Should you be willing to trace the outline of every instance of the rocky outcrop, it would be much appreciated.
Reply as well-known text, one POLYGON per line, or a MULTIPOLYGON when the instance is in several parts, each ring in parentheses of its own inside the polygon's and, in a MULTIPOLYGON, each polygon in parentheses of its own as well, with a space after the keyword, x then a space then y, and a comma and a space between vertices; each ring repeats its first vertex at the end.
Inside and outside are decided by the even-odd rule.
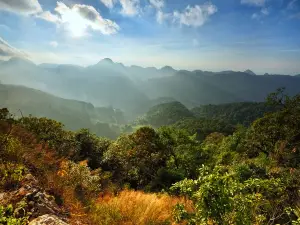
POLYGON ((42 216, 41 216, 33 220, 28 224, 30 225, 69 225, 63 221, 58 217, 54 215, 47 214, 42 216))
POLYGON ((11 204, 18 206, 21 202, 22 207, 19 215, 18 210, 16 215, 22 217, 25 211, 27 215, 30 215, 30 219, 35 219, 29 224, 37 224, 54 225, 59 224, 63 225, 68 223, 63 221, 67 221, 67 215, 56 203, 54 197, 46 193, 40 186, 38 182, 31 174, 27 174, 21 182, 18 189, 10 192, 0 193, 0 204, 6 205, 11 204))

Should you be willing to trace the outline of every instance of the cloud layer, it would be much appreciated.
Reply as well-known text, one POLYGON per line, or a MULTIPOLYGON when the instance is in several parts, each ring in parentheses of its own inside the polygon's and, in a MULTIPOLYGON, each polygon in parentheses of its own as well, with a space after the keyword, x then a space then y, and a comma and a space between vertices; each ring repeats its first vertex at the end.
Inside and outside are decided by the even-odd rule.
POLYGON ((21 0, 23 1, 17 0, 0 0, 0 9, 9 11, 17 13, 21 13, 26 14, 28 15, 37 13, 42 12, 42 8, 38 1, 39 0, 21 0))

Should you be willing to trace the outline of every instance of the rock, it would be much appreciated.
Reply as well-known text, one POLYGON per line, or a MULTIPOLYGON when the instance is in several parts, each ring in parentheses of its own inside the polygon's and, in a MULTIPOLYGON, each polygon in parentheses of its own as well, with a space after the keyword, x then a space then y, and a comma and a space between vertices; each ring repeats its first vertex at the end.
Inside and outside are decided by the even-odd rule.
POLYGON ((5 200, 5 197, 6 193, 0 193, 0 204, 4 202, 3 201, 5 200))
MULTIPOLYGON (((31 174, 27 174, 22 181, 20 187, 16 190, 9 192, 0 193, 0 203, 4 205, 11 204, 15 205, 21 201, 25 203, 25 207, 22 207, 23 211, 30 212, 30 218, 36 218, 45 215, 51 215, 55 216, 61 220, 67 221, 68 216, 66 212, 57 205, 54 197, 46 193, 46 191, 40 186, 38 182, 31 174)), ((51 223, 38 223, 41 224, 53 224, 51 223)), ((50 222, 50 217, 49 220, 50 222)))
POLYGON ((45 214, 45 215, 39 217, 33 220, 28 224, 31 225, 68 225, 67 223, 61 220, 61 219, 54 215, 49 214, 45 214))
POLYGON ((38 181, 34 178, 32 174, 27 174, 27 176, 26 174, 22 180, 22 183, 24 183, 32 185, 38 185, 38 181))

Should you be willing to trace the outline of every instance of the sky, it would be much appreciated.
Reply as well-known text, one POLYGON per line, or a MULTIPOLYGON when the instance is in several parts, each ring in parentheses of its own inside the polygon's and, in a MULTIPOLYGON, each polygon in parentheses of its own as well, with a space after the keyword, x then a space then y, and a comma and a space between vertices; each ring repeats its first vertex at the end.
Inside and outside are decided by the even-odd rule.
POLYGON ((0 59, 6 59, 13 56, 25 57, 38 64, 43 63, 74 64, 85 66, 97 63, 103 58, 110 58, 115 61, 130 65, 151 66, 160 67, 168 65, 178 69, 185 69, 192 70, 196 69, 216 71, 229 70, 242 70, 250 69, 257 73, 290 74, 300 74, 300 0, 152 0, 7 0, 0 0, 0 59))

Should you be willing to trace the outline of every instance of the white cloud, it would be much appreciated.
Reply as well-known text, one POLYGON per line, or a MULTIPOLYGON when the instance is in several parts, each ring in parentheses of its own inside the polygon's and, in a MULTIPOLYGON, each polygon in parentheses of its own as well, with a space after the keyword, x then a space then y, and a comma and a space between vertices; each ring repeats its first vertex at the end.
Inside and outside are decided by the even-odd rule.
POLYGON ((255 6, 257 6, 261 7, 265 5, 266 0, 241 0, 241 4, 245 4, 255 6))
POLYGON ((162 10, 162 9, 165 5, 165 4, 164 0, 149 0, 151 6, 155 8, 156 10, 156 19, 159 24, 162 24, 165 20, 171 16, 172 15, 168 13, 164 13, 162 10))
POLYGON ((0 36, 0 56, 1 58, 12 57, 21 57, 26 58, 28 57, 27 54, 22 51, 15 48, 9 44, 3 39, 0 36))
POLYGON ((157 9, 159 9, 163 8, 165 3, 164 4, 164 0, 150 0, 150 4, 157 9))
POLYGON ((121 13, 124 15, 131 16, 137 15, 139 13, 140 9, 140 1, 138 0, 120 0, 120 3, 122 7, 121 13))
POLYGON ((45 11, 41 13, 36 15, 36 17, 47 21, 49 22, 56 23, 60 23, 61 21, 61 20, 57 15, 53 14, 49 11, 45 11))
POLYGON ((27 14, 25 15, 35 14, 41 12, 42 12, 42 8, 38 1, 39 0, 0 0, 0 10, 4 10, 13 12, 18 13, 27 14))
POLYGON ((175 11, 173 14, 173 21, 174 23, 178 23, 181 25, 191 26, 195 27, 199 27, 203 25, 209 18, 209 17, 217 12, 217 7, 211 3, 207 3, 203 5, 196 5, 193 7, 189 6, 182 12, 175 11))
POLYGON ((166 20, 170 18, 171 18, 172 14, 162 12, 161 10, 158 10, 156 14, 156 19, 159 24, 161 24, 166 20))
POLYGON ((61 17, 60 21, 71 33, 73 37, 81 37, 87 35, 87 30, 90 29, 99 31, 103 34, 108 35, 116 33, 119 29, 119 26, 114 22, 108 19, 104 19, 100 14, 93 6, 78 4, 73 5, 72 7, 68 7, 68 6, 61 2, 57 2, 57 6, 55 10, 61 17))
POLYGON ((55 48, 58 47, 58 43, 55 41, 53 41, 49 43, 49 45, 55 48))
POLYGON ((112 8, 113 8, 116 1, 117 0, 100 0, 106 7, 111 9, 112 8))

